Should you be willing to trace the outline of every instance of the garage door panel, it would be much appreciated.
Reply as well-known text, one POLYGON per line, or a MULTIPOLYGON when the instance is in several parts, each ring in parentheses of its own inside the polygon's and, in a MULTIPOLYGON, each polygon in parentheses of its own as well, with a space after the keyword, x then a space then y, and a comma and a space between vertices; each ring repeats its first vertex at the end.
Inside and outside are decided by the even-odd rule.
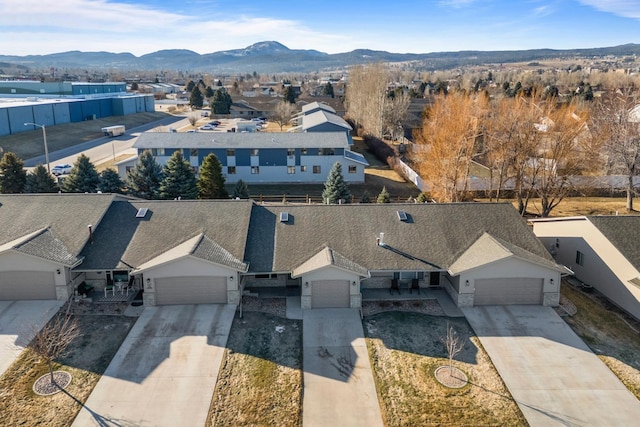
POLYGON ((208 276, 184 276, 186 277, 164 278, 155 279, 156 305, 191 304, 227 303, 227 294, 226 277, 208 276))
POLYGON ((30 271, 7 271, 5 272, 0 272, 0 300, 41 300, 56 299, 54 272, 30 271))
POLYGON ((312 308, 350 308, 349 280, 324 280, 322 281, 314 281, 311 283, 312 303, 312 308))
POLYGON ((475 286, 474 305, 537 305, 542 303, 543 297, 543 279, 533 278, 499 278, 495 279, 479 279, 475 280, 475 286))

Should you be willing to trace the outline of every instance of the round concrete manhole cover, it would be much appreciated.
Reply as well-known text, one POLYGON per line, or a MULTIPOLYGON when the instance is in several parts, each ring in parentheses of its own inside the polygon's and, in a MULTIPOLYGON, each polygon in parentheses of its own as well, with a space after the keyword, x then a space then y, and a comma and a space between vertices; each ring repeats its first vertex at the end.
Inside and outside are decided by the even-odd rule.
POLYGON ((43 396, 53 395, 59 392, 71 383, 72 377, 68 372, 62 371, 54 371, 53 376, 55 384, 51 382, 51 374, 49 373, 43 375, 36 380, 33 386, 33 391, 37 394, 43 396))
POLYGON ((442 366, 437 368, 435 372, 435 376, 438 381, 445 386, 451 388, 461 388, 465 386, 468 382, 468 378, 466 374, 461 370, 455 367, 452 368, 448 366, 442 366))

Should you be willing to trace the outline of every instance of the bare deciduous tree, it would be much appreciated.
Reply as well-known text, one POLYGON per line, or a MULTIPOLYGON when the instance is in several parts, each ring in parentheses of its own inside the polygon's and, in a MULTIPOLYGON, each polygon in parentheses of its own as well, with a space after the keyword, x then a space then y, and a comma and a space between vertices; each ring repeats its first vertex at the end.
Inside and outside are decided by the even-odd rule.
POLYGON ((421 130, 415 135, 418 146, 411 157, 418 171, 430 188, 431 193, 442 202, 457 202, 462 200, 466 191, 470 164, 473 157, 477 152, 476 145, 484 101, 462 93, 454 93, 447 96, 439 96, 428 110, 421 130))
POLYGON ((58 314, 53 318, 41 329, 35 333, 34 337, 27 347, 47 363, 50 375, 51 383, 55 384, 53 372, 53 361, 57 358, 63 356, 72 342, 81 335, 77 321, 73 316, 58 314))
POLYGON ((192 114, 188 116, 187 119, 191 125, 191 126, 195 126, 198 120, 198 116, 194 114, 192 114))
POLYGON ((388 71, 384 65, 379 64, 361 65, 355 66, 349 69, 349 73, 345 103, 347 108, 348 116, 358 125, 363 127, 366 133, 378 138, 382 138, 383 134, 383 117, 385 105, 387 85, 389 78, 388 71))
POLYGON ((283 130, 283 126, 289 124, 292 118, 296 111, 296 105, 285 101, 282 101, 277 104, 273 112, 270 117, 270 120, 278 124, 281 132, 283 130))
POLYGON ((610 170, 605 173, 623 173, 627 179, 626 192, 627 200, 626 207, 628 211, 634 211, 633 202, 635 190, 633 180, 640 170, 640 111, 637 107, 639 95, 628 90, 616 93, 611 97, 598 102, 594 107, 594 112, 590 123, 591 133, 595 142, 603 147, 603 153, 610 170))
POLYGON ((446 337, 442 338, 442 341, 445 346, 449 360, 450 375, 453 376, 453 358, 461 352, 464 347, 464 343, 458 335, 453 327, 447 323, 447 333, 446 337))

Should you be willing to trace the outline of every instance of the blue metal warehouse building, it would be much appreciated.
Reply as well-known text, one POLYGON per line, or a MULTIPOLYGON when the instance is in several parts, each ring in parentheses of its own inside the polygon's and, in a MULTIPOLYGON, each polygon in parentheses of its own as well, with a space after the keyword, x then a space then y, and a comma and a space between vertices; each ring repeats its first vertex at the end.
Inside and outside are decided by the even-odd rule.
POLYGON ((0 121, 0 137, 30 130, 34 128, 25 126, 24 123, 36 123, 48 126, 143 112, 155 112, 155 107, 153 95, 127 94, 125 83, 78 83, 72 82, 51 83, 12 81, 0 82, 0 121))

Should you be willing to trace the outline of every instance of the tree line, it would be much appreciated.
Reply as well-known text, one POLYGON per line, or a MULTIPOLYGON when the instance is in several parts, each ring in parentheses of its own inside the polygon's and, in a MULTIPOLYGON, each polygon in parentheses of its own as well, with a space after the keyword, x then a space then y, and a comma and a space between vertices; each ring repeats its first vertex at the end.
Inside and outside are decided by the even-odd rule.
MULTIPOLYGON (((77 158, 70 173, 59 184, 43 165, 39 165, 29 172, 25 171, 23 161, 13 153, 7 151, 0 161, 0 193, 5 194, 34 193, 93 193, 97 192, 125 194, 145 199, 228 199, 229 195, 225 187, 225 179, 222 173, 222 166, 215 154, 209 154, 204 160, 197 176, 193 168, 185 158, 180 150, 176 151, 164 166, 159 165, 149 150, 144 150, 133 169, 127 173, 126 179, 122 180, 116 171, 109 168, 99 173, 86 155, 82 154, 77 158)), ((240 179, 233 189, 232 198, 249 198, 248 185, 240 179)))

